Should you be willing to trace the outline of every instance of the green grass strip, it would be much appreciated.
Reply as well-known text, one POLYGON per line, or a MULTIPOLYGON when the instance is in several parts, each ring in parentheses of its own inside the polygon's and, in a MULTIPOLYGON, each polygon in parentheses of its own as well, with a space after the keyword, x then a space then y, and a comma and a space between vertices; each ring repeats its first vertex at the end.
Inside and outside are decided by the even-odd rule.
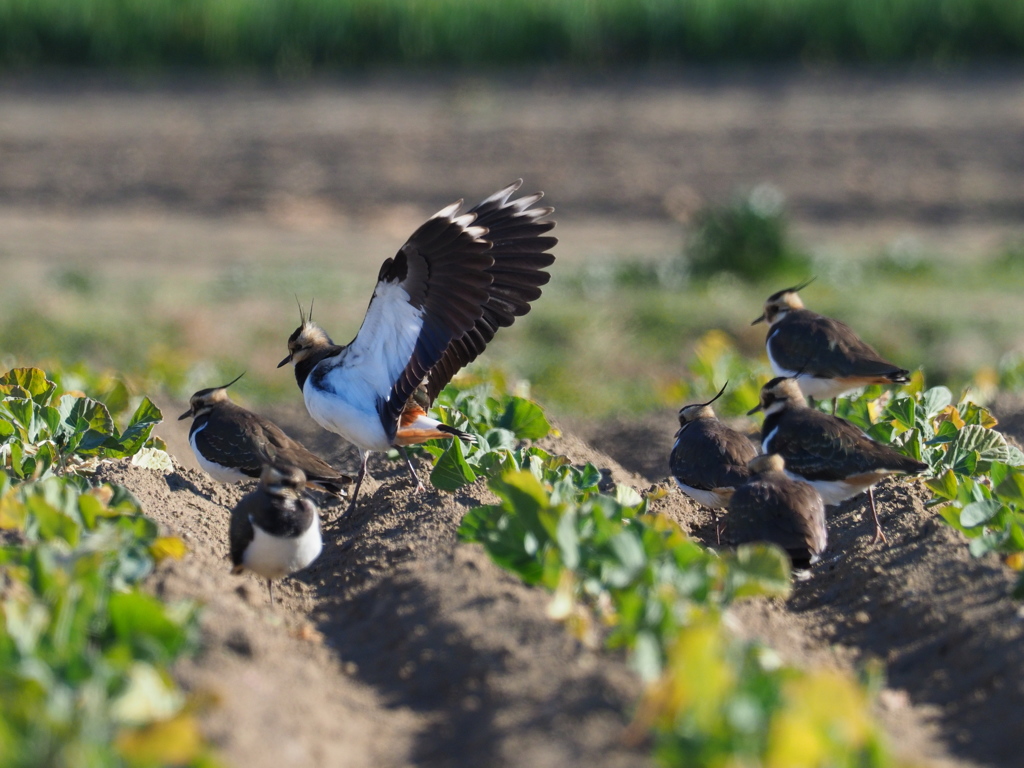
POLYGON ((1024 6, 1016 0, 594 0, 585 3, 574 0, 377 0, 0 0, 0 66, 18 68, 49 66, 258 68, 300 73, 315 69, 409 66, 460 67, 567 64, 586 67, 711 62, 780 62, 812 59, 858 63, 949 62, 1018 56, 1024 51, 1024 6))

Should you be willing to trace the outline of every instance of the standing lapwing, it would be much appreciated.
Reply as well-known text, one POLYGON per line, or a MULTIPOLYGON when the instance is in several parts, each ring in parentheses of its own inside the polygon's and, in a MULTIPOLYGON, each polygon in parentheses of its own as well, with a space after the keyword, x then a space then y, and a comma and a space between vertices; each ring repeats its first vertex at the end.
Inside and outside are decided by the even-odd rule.
POLYGON ((352 478, 339 472, 291 438, 272 422, 231 402, 226 389, 239 380, 240 376, 227 384, 198 391, 190 398, 190 407, 178 420, 193 417, 188 439, 198 462, 205 472, 218 482, 231 483, 260 477, 264 464, 277 461, 302 470, 310 484, 340 496, 345 485, 351 484, 352 478))
MULTIPOLYGON (((749 476, 748 462, 758 454, 757 446, 745 435, 729 427, 719 420, 711 406, 725 391, 727 384, 707 403, 687 405, 680 409, 678 416, 680 426, 670 456, 670 468, 674 479, 682 491, 697 502, 715 510, 726 507, 735 489, 746 481, 749 476)), ((718 528, 715 511, 716 533, 718 528)))
POLYGON ((749 464, 751 476, 748 482, 736 489, 729 503, 727 524, 733 543, 767 542, 777 544, 787 552, 795 569, 806 569, 819 560, 827 545, 827 534, 824 505, 821 497, 810 484, 790 478, 784 471, 786 462, 777 454, 765 454, 753 458, 749 464))
POLYGON ((545 270, 555 258, 547 252, 558 241, 547 234, 555 222, 542 220, 554 210, 549 207, 530 208, 543 197, 538 193, 510 200, 522 183, 518 180, 489 197, 465 213, 460 213, 462 200, 442 209, 416 230, 395 256, 384 261, 363 324, 350 345, 337 345, 306 316, 288 340, 289 354, 278 366, 291 362, 309 413, 319 424, 356 445, 362 461, 351 500, 354 505, 364 475, 369 452, 399 448, 419 491, 423 487, 403 447, 436 438, 471 437, 428 416, 426 410, 457 371, 480 354, 499 328, 513 324, 516 317, 526 314, 550 277, 545 270))
POLYGON ((764 410, 765 417, 762 429, 762 450, 766 453, 776 453, 783 457, 789 474, 814 486, 826 505, 834 505, 868 490, 875 529, 874 542, 886 540, 877 515, 872 486, 890 474, 915 474, 928 469, 927 465, 870 438, 850 422, 809 407, 795 379, 778 377, 768 382, 761 390, 760 403, 748 413, 764 410))
POLYGON ((266 579, 271 602, 275 603, 271 580, 282 578, 308 566, 318 557, 322 549, 319 513, 315 504, 303 491, 308 480, 301 469, 279 463, 264 465, 257 488, 242 498, 232 511, 229 531, 230 553, 234 574, 249 570, 266 579))
POLYGON ((832 413, 836 411, 836 398, 845 393, 872 384, 903 384, 908 382, 908 371, 885 360, 870 346, 859 338, 850 327, 841 322, 805 309, 797 292, 808 285, 808 281, 803 284, 774 293, 764 303, 764 313, 751 324, 768 321, 769 329, 766 340, 766 350, 773 371, 779 376, 796 378, 804 395, 819 400, 832 399, 832 413))

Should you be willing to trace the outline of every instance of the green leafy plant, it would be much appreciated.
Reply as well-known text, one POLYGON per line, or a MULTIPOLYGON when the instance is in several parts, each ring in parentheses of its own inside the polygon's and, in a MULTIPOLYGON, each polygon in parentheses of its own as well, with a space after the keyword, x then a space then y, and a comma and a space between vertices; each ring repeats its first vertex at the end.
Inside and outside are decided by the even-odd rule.
POLYGON ((763 183, 745 194, 737 194, 728 205, 706 207, 695 215, 684 253, 692 277, 703 280, 720 273, 730 273, 749 282, 804 276, 810 271, 811 259, 791 243, 781 190, 763 183))
MULTIPOLYGON (((952 392, 945 387, 923 388, 923 378, 917 373, 911 383, 884 405, 877 398, 882 392, 876 388, 869 389, 862 397, 841 402, 840 414, 857 424, 875 439, 886 442, 929 465, 931 477, 925 483, 932 493, 931 506, 944 505, 939 513, 944 521, 966 536, 974 557, 996 551, 1012 569, 1024 572, 1024 454, 995 429, 997 422, 987 409, 967 399, 966 394, 955 401, 952 392)), ((1024 576, 1023 572, 1013 593, 1015 597, 1024 598, 1024 576)))
POLYGON ((498 373, 492 372, 478 379, 462 378, 469 386, 448 385, 438 396, 437 403, 443 423, 456 427, 473 435, 476 442, 468 444, 456 439, 443 444, 428 444, 423 448, 436 459, 430 480, 434 486, 447 491, 454 491, 475 481, 481 475, 491 475, 498 466, 522 466, 532 455, 541 460, 542 452, 515 454, 517 446, 521 442, 541 439, 551 433, 551 426, 539 405, 524 397, 507 393, 505 381, 498 373))
MULTIPOLYGON (((186 546, 177 538, 160 536, 155 523, 143 515, 137 501, 123 488, 107 485, 91 488, 86 475, 87 461, 139 455, 151 441, 149 435, 160 414, 144 397, 122 430, 117 428, 106 405, 79 392, 60 393, 58 385, 38 369, 13 369, 0 378, 0 449, 7 463, 0 477, 0 751, 4 765, 16 768, 44 765, 58 768, 84 766, 213 765, 194 715, 194 705, 178 690, 168 674, 169 665, 196 646, 197 608, 192 604, 167 605, 140 590, 140 584, 162 557, 182 557, 186 546)), ((116 412, 127 411, 129 399, 115 384, 106 393, 116 412)))
MULTIPOLYGON (((0 460, 13 477, 20 480, 45 478, 54 472, 86 473, 101 459, 135 456, 145 449, 142 460, 158 463, 166 462, 166 457, 155 451, 162 451, 162 442, 151 439, 152 428, 162 419, 162 414, 148 398, 143 398, 123 429, 118 428, 107 405, 80 392, 61 392, 57 384, 39 368, 15 368, 0 377, 0 460)), ((122 411, 127 407, 127 391, 115 384, 107 394, 117 410, 122 411)))

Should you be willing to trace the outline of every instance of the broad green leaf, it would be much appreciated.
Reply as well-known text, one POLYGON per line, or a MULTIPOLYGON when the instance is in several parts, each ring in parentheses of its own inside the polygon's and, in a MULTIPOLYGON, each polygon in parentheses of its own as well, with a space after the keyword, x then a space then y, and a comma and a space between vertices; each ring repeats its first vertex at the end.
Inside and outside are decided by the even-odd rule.
POLYGON ((156 598, 139 592, 119 592, 111 595, 108 604, 112 632, 117 639, 134 648, 139 658, 151 660, 168 660, 185 644, 187 636, 184 628, 169 617, 166 607, 156 598))
POLYGON ((734 553, 722 558, 729 567, 728 575, 733 593, 736 599, 759 596, 788 597, 792 589, 790 559, 780 548, 774 545, 758 544, 740 545, 734 553))
POLYGON ((26 499, 26 506, 31 519, 26 525, 41 541, 50 541, 54 539, 62 539, 73 547, 78 543, 82 529, 80 523, 57 509, 45 500, 42 496, 33 494, 26 499))
POLYGON ((556 531, 556 539, 564 566, 570 569, 576 569, 580 564, 579 535, 577 528, 577 515, 575 509, 570 509, 559 518, 556 531))
POLYGON ((431 483, 436 487, 444 491, 453 492, 475 481, 477 476, 466 460, 464 455, 461 440, 455 439, 437 461, 431 473, 431 483))
POLYGON ((960 523, 966 528, 971 528, 987 522, 997 515, 1003 506, 998 500, 991 499, 972 503, 963 508, 960 514, 960 523))
POLYGON ((0 396, 8 396, 25 397, 41 405, 47 403, 56 386, 54 382, 47 379, 45 372, 37 368, 15 368, 8 371, 0 377, 0 396))
POLYGON ((534 440, 543 438, 551 431, 551 425, 547 420, 541 407, 537 404, 523 398, 512 396, 504 411, 497 425, 513 432, 517 438, 534 440))
POLYGON ((150 401, 148 397, 144 397, 131 418, 127 427, 120 437, 121 448, 111 454, 116 457, 133 455, 145 444, 155 426, 162 421, 162 412, 150 401))
POLYGON ((916 426, 916 403, 912 398, 906 397, 895 399, 888 407, 888 417, 894 427, 900 432, 912 429, 916 426))
POLYGON ((634 668, 641 678, 648 683, 655 681, 661 673, 664 662, 661 648, 655 635, 650 630, 642 630, 637 633, 633 649, 632 662, 634 668))
POLYGON ((936 477, 930 478, 925 481, 926 486, 942 499, 950 500, 957 498, 958 482, 955 474, 950 469, 946 469, 942 474, 936 477))
POLYGON ((947 388, 943 386, 938 386, 929 389, 921 394, 921 403, 924 413, 926 419, 931 420, 953 402, 953 397, 951 391, 947 388))

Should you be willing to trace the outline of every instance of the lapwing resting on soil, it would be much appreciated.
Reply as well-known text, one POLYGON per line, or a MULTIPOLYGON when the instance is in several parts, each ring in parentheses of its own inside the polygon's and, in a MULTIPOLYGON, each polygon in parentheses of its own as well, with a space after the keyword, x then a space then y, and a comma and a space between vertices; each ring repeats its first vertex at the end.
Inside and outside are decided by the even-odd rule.
POLYGON ((815 489, 807 483, 790 478, 784 471, 785 463, 781 456, 774 454, 756 456, 749 462, 750 480, 736 489, 728 506, 728 526, 733 543, 767 542, 777 544, 787 552, 795 569, 806 569, 819 560, 827 545, 827 531, 823 501, 815 489))
POLYGON ((272 422, 230 401, 226 389, 239 380, 240 376, 227 385, 197 391, 190 400, 190 407, 178 420, 193 417, 189 441, 198 463, 215 480, 227 484, 260 477, 265 464, 277 461, 302 470, 309 484, 336 495, 342 495, 343 487, 352 483, 352 478, 339 472, 291 438, 272 422))
MULTIPOLYGON (((426 410, 454 374, 482 352, 499 328, 513 324, 516 317, 526 314, 550 277, 545 270, 555 258, 547 252, 558 240, 548 235, 555 222, 542 220, 554 210, 549 207, 531 207, 541 199, 542 192, 510 200, 522 183, 518 180, 461 214, 462 200, 441 210, 415 231, 394 257, 384 261, 363 323, 352 343, 339 346, 307 316, 288 339, 288 355, 278 366, 291 362, 310 416, 326 429, 342 436, 358 448, 362 462, 351 499, 354 507, 369 453, 407 446, 435 438, 471 437, 428 416, 426 410)), ((423 487, 407 455, 405 459, 418 491, 423 487)))
POLYGON ((232 511, 229 533, 232 573, 239 574, 245 570, 249 570, 266 579, 271 602, 274 603, 272 580, 282 578, 308 566, 318 557, 322 549, 320 522, 317 507, 303 492, 307 479, 301 469, 278 463, 264 466, 257 489, 242 498, 232 511))
MULTIPOLYGON (((758 454, 757 446, 743 434, 732 429, 717 419, 712 405, 725 391, 724 385, 719 393, 707 403, 687 405, 680 409, 678 416, 680 426, 670 456, 670 468, 674 479, 682 491, 697 502, 715 510, 726 507, 735 489, 749 478, 748 462, 758 454)), ((715 515, 717 533, 717 512, 715 515)))
POLYGON ((886 540, 878 519, 872 487, 885 477, 892 474, 915 474, 926 470, 929 466, 870 438, 850 422, 809 407, 795 379, 779 377, 768 382, 761 390, 760 403, 748 413, 764 410, 765 417, 762 429, 762 449, 765 454, 774 453, 783 456, 788 474, 813 485, 826 505, 834 505, 868 490, 875 527, 874 542, 886 540))
POLYGON ((836 411, 836 397, 871 384, 907 384, 909 372, 885 360, 870 346, 859 338, 851 328, 841 322, 805 309, 798 293, 808 282, 770 295, 764 305, 764 313, 751 323, 768 322, 769 328, 766 343, 767 354, 773 370, 778 377, 796 377, 803 395, 818 400, 832 399, 832 413, 836 411))

